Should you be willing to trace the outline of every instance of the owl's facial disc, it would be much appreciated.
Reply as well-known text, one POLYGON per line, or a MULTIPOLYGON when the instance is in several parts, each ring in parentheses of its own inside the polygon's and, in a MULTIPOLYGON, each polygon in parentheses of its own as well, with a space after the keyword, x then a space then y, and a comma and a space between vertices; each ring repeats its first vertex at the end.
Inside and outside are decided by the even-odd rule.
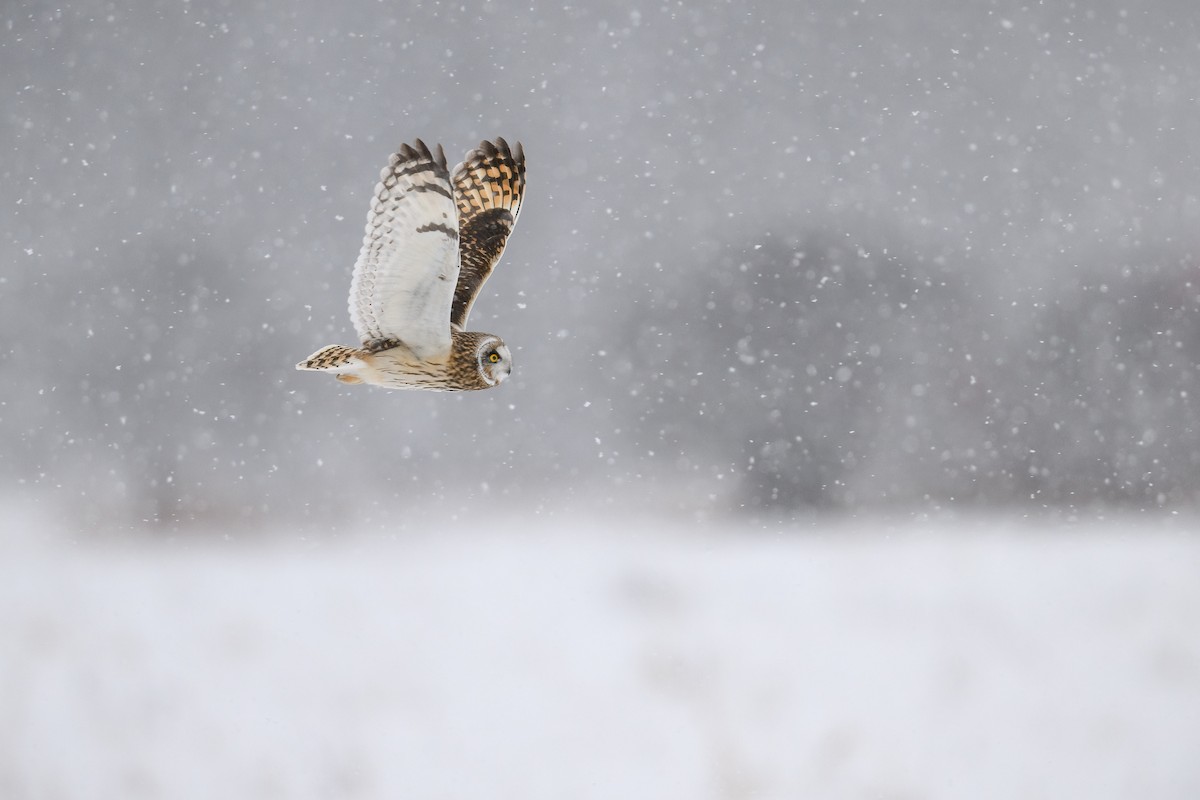
POLYGON ((480 347, 479 354, 479 366, 485 381, 492 386, 498 385, 508 378, 512 369, 512 362, 510 350, 499 338, 491 338, 484 341, 480 347))

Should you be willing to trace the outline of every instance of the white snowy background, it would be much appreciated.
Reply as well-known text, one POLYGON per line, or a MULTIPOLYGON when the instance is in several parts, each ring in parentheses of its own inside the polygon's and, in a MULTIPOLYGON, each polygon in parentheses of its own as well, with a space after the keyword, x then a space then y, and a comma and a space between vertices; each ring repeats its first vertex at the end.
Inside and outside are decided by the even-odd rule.
POLYGON ((289 533, 272 542, 230 542, 214 530, 193 541, 101 547, 7 537, 0 545, 0 627, 5 645, 0 683, 0 795, 9 798, 414 797, 635 798, 1190 798, 1200 793, 1196 751, 1200 722, 1200 549, 1187 527, 1115 522, 1060 527, 1010 522, 830 521, 751 532, 632 519, 605 525, 566 517, 499 521, 487 532, 351 537, 334 543, 289 533))
POLYGON ((0 7, 0 680, 0 798, 403 797, 1200 797, 1200 548, 1193 532, 1200 486, 1200 11, 1190 2, 980 3, 851 1, 615 4, 328 2, 14 2, 0 7), (506 338, 516 354, 514 378, 498 390, 461 397, 364 391, 292 369, 321 344, 354 341, 344 302, 373 178, 400 141, 442 141, 451 157, 496 134, 524 142, 531 163, 523 218, 471 321, 506 338))

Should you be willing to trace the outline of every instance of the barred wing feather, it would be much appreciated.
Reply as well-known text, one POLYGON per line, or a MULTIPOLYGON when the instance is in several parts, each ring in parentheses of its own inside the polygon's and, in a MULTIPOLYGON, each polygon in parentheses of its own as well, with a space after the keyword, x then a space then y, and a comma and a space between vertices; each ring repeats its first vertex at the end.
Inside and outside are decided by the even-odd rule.
POLYGON ((504 139, 499 137, 493 142, 483 141, 477 148, 467 153, 463 161, 454 170, 452 179, 460 234, 461 269, 458 277, 450 318, 451 324, 464 328, 472 306, 482 287, 499 260, 519 214, 525 186, 525 155, 519 142, 511 149, 504 139))
POLYGON ((459 226, 445 156, 440 145, 434 155, 419 138, 412 146, 402 145, 381 173, 369 211, 363 245, 354 269, 349 300, 350 316, 366 351, 374 351, 402 344, 423 360, 445 359, 451 349, 450 310, 459 276, 459 226))

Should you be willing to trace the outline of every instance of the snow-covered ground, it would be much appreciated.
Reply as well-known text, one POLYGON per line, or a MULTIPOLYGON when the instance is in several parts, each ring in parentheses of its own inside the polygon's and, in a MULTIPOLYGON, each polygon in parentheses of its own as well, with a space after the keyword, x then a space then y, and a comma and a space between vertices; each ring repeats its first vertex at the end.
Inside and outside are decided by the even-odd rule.
POLYGON ((1012 522, 816 523, 797 532, 692 531, 653 523, 501 523, 488 532, 345 536, 334 543, 289 535, 250 543, 188 536, 158 545, 87 545, 44 534, 29 519, 0 535, 0 798, 546 798, 1196 798, 1200 787, 1200 538, 1153 524, 1079 524, 1059 530, 1012 522))

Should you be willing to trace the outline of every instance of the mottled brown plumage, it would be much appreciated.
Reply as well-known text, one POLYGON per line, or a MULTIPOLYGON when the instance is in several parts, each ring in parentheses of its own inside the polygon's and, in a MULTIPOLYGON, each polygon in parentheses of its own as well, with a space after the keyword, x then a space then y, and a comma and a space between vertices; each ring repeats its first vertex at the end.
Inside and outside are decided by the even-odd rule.
POLYGON ((506 345, 495 335, 476 332, 465 332, 454 330, 452 334, 452 346, 447 358, 431 360, 418 358, 407 346, 401 344, 374 352, 338 345, 327 346, 299 364, 298 369, 333 372, 338 379, 347 383, 366 383, 387 388, 410 388, 440 391, 465 391, 486 389, 497 385, 507 378, 511 370, 511 356, 506 345))
POLYGON ((499 260, 519 213, 525 182, 525 162, 522 145, 518 143, 513 153, 504 138, 497 138, 495 144, 485 141, 476 149, 470 152, 456 168, 452 179, 459 220, 461 269, 451 312, 451 323, 460 327, 464 326, 475 298, 499 260))

